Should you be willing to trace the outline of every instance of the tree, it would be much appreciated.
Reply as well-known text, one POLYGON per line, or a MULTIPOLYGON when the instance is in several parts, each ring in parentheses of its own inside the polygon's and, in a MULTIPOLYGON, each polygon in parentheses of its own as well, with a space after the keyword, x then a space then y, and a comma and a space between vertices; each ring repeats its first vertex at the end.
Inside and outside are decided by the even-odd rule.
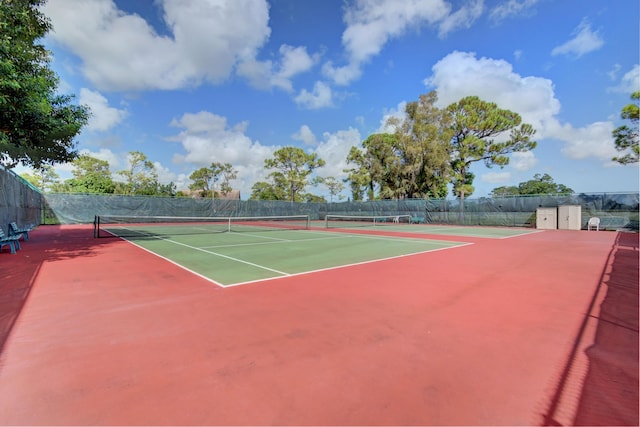
POLYGON ((218 162, 213 162, 210 166, 201 168, 193 172, 189 178, 194 182, 188 187, 192 190, 200 192, 203 197, 214 197, 214 195, 216 184, 221 177, 222 181, 220 188, 220 192, 225 195, 232 191, 230 181, 237 178, 237 171, 228 163, 223 164, 218 162))
POLYGON ((535 174, 532 180, 521 182, 518 186, 498 187, 492 190, 491 195, 493 197, 500 197, 520 195, 545 195, 549 194, 558 195, 569 195, 574 194, 574 191, 570 188, 562 184, 555 183, 552 177, 546 173, 543 175, 539 174, 535 174))
POLYGON ((446 195, 447 187, 450 178, 449 167, 448 144, 452 133, 448 125, 449 115, 435 106, 438 97, 434 91, 428 94, 421 95, 418 101, 408 103, 405 109, 405 115, 403 119, 392 118, 387 121, 387 126, 395 129, 394 133, 371 134, 362 144, 362 149, 353 146, 347 158, 347 163, 354 163, 356 167, 346 170, 355 201, 361 199, 365 191, 369 193, 369 199, 374 199, 376 189, 380 198, 389 199, 397 199, 421 197, 442 197, 446 195))
MULTIPOLYGON (((322 178, 317 181, 323 184, 328 188, 330 195, 330 202, 332 202, 334 196, 338 196, 344 189, 344 183, 339 181, 334 177, 325 177, 327 178, 322 178)), ((343 197, 339 196, 339 200, 343 197)))
POLYGON ((172 182, 171 182, 167 184, 159 184, 158 186, 157 195, 162 196, 167 196, 174 197, 178 195, 177 190, 177 186, 172 182))
POLYGON ((222 180, 220 187, 220 192, 224 195, 230 193, 233 189, 229 182, 237 178, 237 172, 230 163, 220 164, 222 163, 213 163, 212 166, 216 165, 218 174, 222 180))
POLYGON ((324 166, 325 161, 319 158, 316 153, 306 153, 300 148, 288 146, 290 147, 284 147, 274 152, 273 157, 265 160, 265 167, 268 169, 278 169, 269 175, 274 181, 283 184, 287 190, 288 198, 292 202, 297 201, 301 201, 300 195, 309 183, 308 178, 316 168, 324 166))
POLYGON ((556 194, 557 195, 569 195, 575 193, 572 189, 562 184, 555 183, 552 177, 546 173, 543 175, 535 174, 532 180, 520 183, 518 186, 519 194, 524 195, 556 194))
POLYGON ((613 136, 615 140, 615 146, 617 150, 626 154, 620 157, 614 157, 612 160, 622 164, 638 163, 640 154, 640 141, 638 127, 640 116, 640 108, 638 104, 640 100, 640 91, 632 93, 631 98, 637 103, 628 104, 622 109, 621 118, 626 120, 630 120, 633 126, 631 128, 625 125, 616 128, 613 132, 613 136))
POLYGON ((153 163, 147 159, 146 155, 137 151, 133 151, 128 154, 129 168, 117 173, 124 177, 125 181, 123 185, 116 185, 116 191, 125 194, 152 195, 157 194, 158 182, 158 176, 153 163))
POLYGON ((37 169, 43 165, 70 161, 76 156, 74 139, 88 120, 89 112, 87 107, 72 104, 73 96, 57 94, 58 78, 49 67, 50 54, 38 40, 42 39, 51 28, 50 21, 38 10, 45 0, 1 0, 0 5, 0 162, 10 168, 21 162, 37 169))
POLYGON ((199 192, 201 197, 212 197, 213 179, 213 173, 211 169, 206 167, 203 167, 193 172, 188 178, 193 181, 189 186, 190 190, 199 192))
POLYGON ((74 168, 72 171, 74 178, 65 181, 71 192, 92 193, 113 193, 115 188, 108 161, 95 158, 85 154, 78 157, 72 162, 74 168))
POLYGON ((447 107, 451 122, 452 137, 450 141, 449 149, 453 188, 453 193, 460 198, 461 216, 464 211, 464 199, 466 195, 471 195, 474 190, 473 183, 474 175, 470 170, 471 164, 482 160, 489 169, 495 165, 502 167, 509 163, 508 153, 528 151, 535 148, 537 143, 530 138, 536 133, 531 125, 521 123, 521 118, 517 113, 499 108, 495 103, 486 102, 475 96, 469 96, 447 107), (509 137, 505 138, 505 132, 509 132, 509 137))
POLYGON ((490 196, 496 198, 503 197, 516 196, 520 195, 518 186, 501 186, 495 188, 490 192, 490 196))
POLYGON ((405 118, 401 121, 395 118, 388 119, 387 125, 396 127, 396 150, 400 158, 400 175, 397 179, 399 186, 398 195, 404 198, 425 197, 446 197, 447 188, 450 178, 449 154, 447 148, 452 135, 450 127, 448 114, 435 106, 437 99, 437 93, 433 91, 419 97, 418 101, 408 103, 405 108, 405 118))
POLYGON ((365 153, 357 147, 351 147, 351 148, 347 158, 347 163, 354 163, 356 167, 349 169, 345 169, 344 172, 348 174, 347 180, 349 183, 352 193, 352 197, 354 201, 362 201, 366 192, 369 200, 373 200, 375 196, 374 191, 374 182, 371 175, 372 167, 372 159, 368 157, 365 153))
POLYGON ((286 189, 273 183, 262 181, 260 181, 255 183, 252 187, 252 192, 249 198, 251 200, 286 200, 287 195, 286 189))
POLYGON ((53 189, 59 182, 59 176, 51 165, 42 165, 41 168, 35 170, 33 175, 26 173, 21 174, 20 176, 42 191, 46 192, 53 189))

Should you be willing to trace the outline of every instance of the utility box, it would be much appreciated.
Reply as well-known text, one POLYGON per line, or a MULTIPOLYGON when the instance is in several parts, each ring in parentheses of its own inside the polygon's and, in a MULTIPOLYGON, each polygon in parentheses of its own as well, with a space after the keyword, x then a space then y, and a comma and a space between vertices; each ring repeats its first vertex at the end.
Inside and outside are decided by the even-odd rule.
POLYGON ((573 230, 581 230, 582 223, 581 212, 581 205, 563 205, 558 207, 558 229, 573 230))
POLYGON ((557 208, 541 208, 537 208, 536 215, 536 229, 558 229, 558 212, 557 208))

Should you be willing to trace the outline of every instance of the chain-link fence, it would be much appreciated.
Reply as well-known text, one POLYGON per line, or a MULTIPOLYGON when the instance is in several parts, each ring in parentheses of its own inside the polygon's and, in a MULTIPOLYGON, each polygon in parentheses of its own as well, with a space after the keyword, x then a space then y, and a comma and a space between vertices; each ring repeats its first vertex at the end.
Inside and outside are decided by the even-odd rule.
POLYGON ((0 165, 0 225, 6 233, 7 231, 6 226, 11 222, 16 222, 19 226, 28 225, 36 225, 41 223, 42 201, 41 194, 38 189, 16 174, 0 165))
POLYGON ((581 205, 582 225, 585 229, 588 219, 593 216, 615 219, 616 228, 638 229, 639 193, 595 193, 566 196, 520 196, 496 198, 470 198, 461 203, 459 199, 418 199, 323 203, 295 203, 282 201, 232 200, 85 194, 45 194, 45 223, 91 223, 96 215, 152 216, 214 216, 218 217, 255 216, 309 215, 312 220, 322 220, 326 214, 361 215, 367 216, 408 214, 417 219, 431 224, 447 224, 526 227, 535 227, 536 211, 538 207, 556 207, 564 205, 581 205))
POLYGON ((556 207, 564 205, 581 205, 582 228, 586 228, 588 218, 595 216, 600 217, 604 223, 615 224, 615 228, 638 230, 639 204, 639 193, 595 193, 564 196, 552 195, 503 197, 497 198, 467 198, 462 205, 459 199, 417 199, 337 202, 331 203, 296 203, 281 201, 234 200, 89 194, 41 194, 38 189, 13 172, 0 166, 0 225, 4 227, 13 220, 19 224, 91 223, 96 215, 205 216, 229 217, 307 215, 313 220, 323 220, 326 214, 361 215, 366 216, 407 214, 426 223, 439 224, 484 225, 527 227, 535 227, 536 211, 538 207, 556 207))

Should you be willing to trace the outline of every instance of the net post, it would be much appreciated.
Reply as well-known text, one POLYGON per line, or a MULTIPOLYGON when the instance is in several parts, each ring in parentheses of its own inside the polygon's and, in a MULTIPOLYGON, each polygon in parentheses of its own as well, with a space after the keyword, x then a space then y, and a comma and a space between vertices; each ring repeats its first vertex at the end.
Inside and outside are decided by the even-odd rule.
POLYGON ((230 232, 231 232, 231 217, 228 217, 228 226, 227 231, 230 232))
POLYGON ((97 215, 95 215, 94 218, 94 230, 93 236, 94 238, 98 238, 99 236, 99 231, 100 217, 97 215))

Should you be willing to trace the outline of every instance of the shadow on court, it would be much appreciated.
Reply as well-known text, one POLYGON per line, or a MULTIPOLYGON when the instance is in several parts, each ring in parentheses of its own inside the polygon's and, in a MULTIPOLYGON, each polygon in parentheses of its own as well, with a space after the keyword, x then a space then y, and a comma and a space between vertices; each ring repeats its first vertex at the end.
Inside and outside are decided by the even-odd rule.
POLYGON ((41 268, 44 263, 80 257, 88 257, 95 256, 97 249, 103 242, 92 238, 89 229, 84 226, 48 226, 44 225, 31 232, 28 241, 21 241, 21 249, 15 254, 11 254, 6 250, 0 253, 1 272, 4 279, 0 288, 0 356, 4 350, 5 344, 15 323, 28 300, 30 292, 41 268))
POLYGON ((562 374, 548 413, 543 420, 543 425, 561 425, 556 416, 561 397, 568 384, 569 377, 589 322, 595 320, 597 324, 594 341, 585 351, 588 361, 588 369, 583 381, 573 425, 639 425, 639 303, 639 235, 635 233, 619 233, 610 254, 599 284, 596 290, 562 374))

